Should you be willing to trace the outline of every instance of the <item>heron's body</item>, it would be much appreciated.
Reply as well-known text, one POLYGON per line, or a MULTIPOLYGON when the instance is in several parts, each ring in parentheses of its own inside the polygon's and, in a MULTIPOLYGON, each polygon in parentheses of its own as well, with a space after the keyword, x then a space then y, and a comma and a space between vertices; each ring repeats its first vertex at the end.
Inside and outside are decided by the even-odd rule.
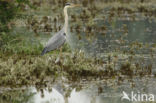
POLYGON ((42 55, 44 55, 44 54, 56 49, 57 49, 63 45, 65 43, 66 39, 66 33, 64 31, 64 27, 62 30, 58 32, 53 36, 50 38, 46 46, 42 52, 41 56, 42 55))
POLYGON ((68 26, 68 18, 67 9, 78 5, 72 5, 68 3, 67 3, 65 7, 64 8, 65 23, 63 28, 53 36, 50 38, 45 47, 44 50, 43 50, 41 55, 44 55, 46 53, 56 49, 60 47, 65 43, 66 39, 67 32, 68 26))

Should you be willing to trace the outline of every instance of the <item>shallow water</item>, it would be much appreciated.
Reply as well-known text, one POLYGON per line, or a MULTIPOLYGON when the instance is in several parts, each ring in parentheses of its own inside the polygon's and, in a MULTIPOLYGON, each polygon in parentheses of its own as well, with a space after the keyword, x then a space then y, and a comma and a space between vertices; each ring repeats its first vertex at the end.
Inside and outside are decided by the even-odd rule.
POLYGON ((7 89, 1 88, 0 93, 1 91, 0 98, 0 102, 3 103, 143 103, 141 102, 151 103, 150 99, 150 95, 151 93, 154 97, 155 100, 156 92, 156 86, 155 88, 156 83, 155 78, 151 77, 146 77, 146 76, 142 78, 135 77, 134 79, 122 78, 125 80, 119 82, 118 83, 116 79, 108 80, 110 79, 105 80, 101 80, 89 81, 90 82, 83 80, 81 82, 73 83, 67 84, 69 83, 63 82, 61 84, 61 80, 51 86, 38 88, 38 87, 30 87, 19 89, 21 88, 13 89, 7 89), (123 92, 127 93, 130 99, 131 100, 123 99, 122 100, 123 95, 123 92), (136 95, 136 99, 132 99, 132 92, 136 95), (144 95, 142 94, 146 94, 147 97, 145 97, 142 99, 141 95, 144 95))

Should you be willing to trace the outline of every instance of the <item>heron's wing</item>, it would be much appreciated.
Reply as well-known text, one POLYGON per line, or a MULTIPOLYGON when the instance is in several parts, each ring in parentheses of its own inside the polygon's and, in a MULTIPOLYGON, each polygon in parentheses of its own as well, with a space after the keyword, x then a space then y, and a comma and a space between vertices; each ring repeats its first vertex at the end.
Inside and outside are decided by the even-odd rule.
POLYGON ((41 55, 43 55, 48 52, 56 49, 63 45, 66 40, 65 35, 66 37, 66 35, 63 29, 56 34, 50 38, 48 42, 41 55))

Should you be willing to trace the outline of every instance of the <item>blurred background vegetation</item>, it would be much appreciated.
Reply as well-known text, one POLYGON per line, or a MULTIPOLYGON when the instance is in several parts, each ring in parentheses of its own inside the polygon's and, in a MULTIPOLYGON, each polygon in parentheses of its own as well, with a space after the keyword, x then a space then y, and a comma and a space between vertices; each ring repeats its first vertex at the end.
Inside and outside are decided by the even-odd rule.
POLYGON ((32 4, 31 6, 29 0, 0 0, 0 45, 1 49, 0 52, 3 53, 25 53, 23 52, 27 53, 31 53, 29 51, 29 49, 33 49, 34 47, 27 46, 30 45, 30 44, 31 43, 27 44, 26 40, 22 39, 21 35, 19 34, 15 34, 17 33, 13 34, 12 32, 14 28, 15 24, 15 20, 20 19, 25 19, 24 16, 23 14, 22 16, 22 12, 24 12, 26 7, 30 7, 33 8, 32 4), (23 48, 20 47, 25 47, 23 48), (26 48, 28 49, 25 49, 26 48))

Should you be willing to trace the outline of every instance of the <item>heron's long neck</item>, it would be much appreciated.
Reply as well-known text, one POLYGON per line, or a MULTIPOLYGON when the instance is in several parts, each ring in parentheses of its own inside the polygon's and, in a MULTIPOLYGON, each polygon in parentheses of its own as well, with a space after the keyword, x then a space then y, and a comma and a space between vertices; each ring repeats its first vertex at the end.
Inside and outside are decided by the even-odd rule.
POLYGON ((64 27, 66 35, 67 34, 68 26, 68 16, 67 11, 67 7, 65 7, 64 10, 65 22, 64 27))

